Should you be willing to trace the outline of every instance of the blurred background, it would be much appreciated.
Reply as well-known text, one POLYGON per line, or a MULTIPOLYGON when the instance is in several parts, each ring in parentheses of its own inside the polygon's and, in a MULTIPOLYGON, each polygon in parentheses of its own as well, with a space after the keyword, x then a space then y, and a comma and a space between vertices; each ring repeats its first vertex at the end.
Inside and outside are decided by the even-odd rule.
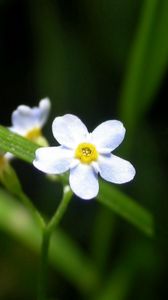
MULTIPOLYGON (((47 96, 51 99, 52 108, 49 120, 44 130, 51 144, 55 144, 51 131, 51 125, 55 116, 70 113, 78 115, 87 125, 90 131, 103 121, 116 118, 123 122, 127 130, 126 139, 115 153, 131 161, 136 168, 137 174, 134 181, 118 188, 131 196, 154 215, 156 233, 154 238, 148 238, 131 225, 106 209, 94 200, 89 202, 74 198, 61 224, 61 228, 81 249, 102 275, 100 282, 95 288, 79 287, 64 270, 51 265, 49 269, 49 300, 60 299, 128 300, 164 299, 167 288, 167 273, 168 228, 167 215, 168 208, 167 189, 167 160, 168 148, 167 103, 168 92, 167 88, 168 76, 167 70, 168 60, 168 0, 163 0, 56 0, 0 0, 0 125, 11 126, 11 112, 20 104, 34 106, 38 105, 39 100, 47 96)), ((36 299, 35 295, 38 263, 38 255, 3 227, 0 221, 0 299, 5 300, 36 299)), ((20 161, 14 161, 13 163, 26 193, 32 198, 35 205, 47 216, 51 216, 59 202, 61 191, 60 186, 46 180, 43 174, 39 174, 29 165, 20 161)))

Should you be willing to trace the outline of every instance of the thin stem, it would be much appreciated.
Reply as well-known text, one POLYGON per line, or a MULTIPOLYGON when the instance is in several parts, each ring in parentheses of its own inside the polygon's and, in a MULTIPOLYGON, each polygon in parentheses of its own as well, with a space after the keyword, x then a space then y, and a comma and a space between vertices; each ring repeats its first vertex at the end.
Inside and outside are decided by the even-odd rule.
POLYGON ((46 281, 47 283, 47 272, 48 258, 48 254, 50 242, 50 236, 52 236, 48 233, 47 226, 43 229, 42 241, 41 248, 41 257, 39 275, 39 280, 38 291, 38 295, 37 299, 40 300, 46 300, 47 289, 46 285, 47 287, 46 281))
POLYGON ((38 223, 41 229, 42 228, 45 226, 45 222, 39 211, 36 208, 32 202, 29 198, 24 192, 21 185, 20 181, 15 171, 7 159, 7 158, 2 157, 3 161, 3 168, 1 172, 0 173, 0 180, 6 189, 15 196, 17 196, 17 198, 21 200, 21 201, 26 207, 34 218, 38 223))
POLYGON ((19 192, 18 196, 22 202, 29 210, 32 214, 38 223, 41 228, 41 229, 45 228, 45 222, 41 214, 40 213, 33 204, 26 194, 25 195, 23 191, 19 192))
POLYGON ((64 214, 70 201, 72 194, 70 188, 66 186, 65 188, 64 186, 64 192, 62 200, 59 205, 55 213, 49 222, 45 226, 43 229, 42 243, 41 246, 41 261, 39 273, 38 298, 36 299, 41 300, 47 300, 47 273, 48 257, 50 242, 52 233, 55 227, 58 225, 64 214))
POLYGON ((66 186, 65 185, 64 190, 63 198, 57 209, 55 213, 49 222, 47 226, 48 230, 49 233, 50 231, 50 234, 57 225, 58 225, 64 214, 69 203, 72 196, 72 192, 69 187, 70 186, 66 186))

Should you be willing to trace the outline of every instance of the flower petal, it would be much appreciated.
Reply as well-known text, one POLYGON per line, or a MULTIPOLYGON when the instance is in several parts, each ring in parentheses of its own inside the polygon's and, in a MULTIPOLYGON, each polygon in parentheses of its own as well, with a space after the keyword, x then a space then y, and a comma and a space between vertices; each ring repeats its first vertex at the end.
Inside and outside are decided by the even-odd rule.
POLYGON ((131 163, 130 162, 116 156, 115 155, 103 156, 100 155, 99 158, 99 164, 100 174, 104 179, 113 183, 115 183, 120 184, 125 183, 133 179, 135 175, 135 169, 131 163))
POLYGON ((72 148, 76 147, 80 142, 85 141, 88 135, 88 131, 86 127, 80 119, 74 115, 68 114, 65 115, 61 117, 56 117, 54 121, 52 126, 53 134, 56 140, 62 145, 72 148))
POLYGON ((24 105, 20 105, 12 114, 12 127, 9 129, 11 130, 18 133, 23 135, 27 133, 27 131, 28 131, 36 127, 41 128, 47 120, 50 108, 50 102, 48 98, 45 98, 40 101, 38 107, 34 107, 32 108, 28 106, 24 105))
POLYGON ((13 126, 9 129, 20 134, 24 134, 28 130, 33 127, 34 127, 34 118, 32 118, 31 108, 25 105, 20 105, 12 114, 12 124, 13 126))
POLYGON ((7 152, 7 153, 4 154, 5 158, 9 161, 15 157, 12 153, 7 152))
POLYGON ((115 120, 112 120, 104 122, 94 129, 94 130, 91 135, 92 139, 92 143, 96 145, 98 149, 100 149, 101 152, 101 148, 104 149, 109 149, 109 153, 110 152, 120 145, 121 142, 123 141, 125 133, 125 129, 123 125, 120 121, 115 120))
POLYGON ((42 126, 43 128, 43 126, 46 122, 48 118, 51 106, 51 102, 50 102, 49 98, 46 98, 42 99, 39 103, 39 122, 38 120, 41 129, 42 126))
POLYGON ((97 196, 99 188, 97 174, 94 170, 91 165, 83 164, 79 164, 78 166, 71 169, 70 170, 70 175, 69 180, 71 188, 75 194, 79 197, 83 199, 88 200, 97 196))
POLYGON ((73 158, 73 154, 71 150, 66 149, 60 146, 56 147, 44 147, 37 149, 35 154, 36 156, 35 160, 33 161, 33 165, 38 169, 46 173, 51 174, 60 174, 65 172, 69 169, 71 162, 73 158))

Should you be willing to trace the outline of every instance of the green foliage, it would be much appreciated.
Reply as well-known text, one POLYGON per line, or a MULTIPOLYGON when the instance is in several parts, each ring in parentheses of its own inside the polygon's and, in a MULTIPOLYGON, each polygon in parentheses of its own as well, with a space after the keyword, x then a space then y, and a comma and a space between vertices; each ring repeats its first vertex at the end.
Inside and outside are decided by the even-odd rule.
POLYGON ((133 200, 128 196, 123 193, 113 186, 110 185, 104 182, 101 182, 100 191, 99 195, 98 196, 98 201, 105 205, 113 211, 118 214, 125 219, 136 226, 143 232, 150 236, 154 234, 153 222, 153 218, 151 214, 141 206, 134 200, 133 200))
POLYGON ((149 107, 152 101, 155 99, 154 96, 158 89, 161 81, 165 73, 168 62, 168 41, 167 37, 168 17, 168 3, 166 0, 162 1, 154 0, 148 0, 143 3, 140 20, 138 27, 130 53, 128 63, 127 69, 121 95, 120 104, 120 112, 121 118, 125 121, 127 129, 131 132, 134 132, 138 122, 149 107))
POLYGON ((15 195, 18 195, 22 189, 18 178, 16 173, 12 166, 7 162, 6 162, 5 166, 1 172, 0 173, 0 181, 5 187, 9 192, 15 195))
POLYGON ((9 152, 13 154, 13 155, 30 163, 32 162, 34 158, 34 154, 36 149, 40 147, 21 136, 10 131, 6 128, 2 126, 0 126, 0 149, 4 151, 5 152, 9 152))
MULTIPOLYGON (((100 193, 98 197, 98 200, 108 207, 108 208, 117 213, 136 226, 140 229, 145 233, 149 235, 153 235, 153 227, 152 216, 143 208, 123 193, 120 192, 107 184, 103 182, 100 188, 100 193)), ((9 131, 1 126, 0 129, 0 146, 2 150, 6 151, 11 152, 19 158, 21 158, 29 162, 33 162, 35 150, 37 146, 22 137, 9 132, 9 131), (27 149, 28 146, 28 151, 27 149)))
MULTIPOLYGON (((47 95, 51 98, 53 116, 71 112, 78 115, 92 126, 108 118, 118 118, 124 122, 127 132, 126 138, 120 151, 131 150, 128 156, 137 169, 137 176, 132 190, 132 185, 127 186, 135 199, 129 196, 118 187, 101 181, 98 199, 92 202, 74 201, 64 225, 69 227, 67 235, 60 228, 54 233, 50 247, 50 265, 63 276, 52 271, 50 296, 54 299, 78 299, 78 290, 80 299, 110 300, 143 299, 160 299, 166 288, 165 271, 166 273, 167 241, 168 226, 167 221, 167 148, 165 144, 167 133, 166 115, 163 111, 162 95, 158 100, 157 93, 163 95, 168 89, 161 90, 168 65, 168 40, 167 36, 168 20, 168 0, 121 0, 113 1, 109 0, 63 1, 37 0, 23 3, 18 1, 1 1, 0 13, 1 53, 1 122, 9 122, 8 115, 19 104, 34 105, 34 98, 38 99, 47 95), (135 230, 128 230, 117 216, 121 217, 141 231, 144 235, 135 230), (79 239, 85 252, 69 237, 74 234, 79 239), (92 252, 89 258, 90 243, 92 252), (156 234, 154 239, 148 238, 156 234), (152 211, 153 215, 146 208, 152 211)), ((32 253, 40 254, 41 232, 39 224, 30 212, 34 211, 29 199, 23 192, 19 182, 13 173, 16 180, 10 182, 6 172, 5 182, 1 181, 10 192, 18 191, 14 198, 0 188, 0 228, 1 232, 0 279, 0 298, 5 299, 18 298, 34 299, 34 287, 33 297, 29 297, 27 286, 22 289, 21 276, 17 278, 14 268, 14 281, 8 267, 21 253, 15 249, 14 239, 18 241, 18 248, 22 243, 32 253), (11 252, 4 245, 8 238, 8 234, 11 238, 11 252), (18 295, 15 289, 15 279, 19 281, 18 295), (18 201, 24 202, 23 207, 18 201), (12 252, 13 258, 8 258, 12 252)), ((35 151, 38 146, 0 126, 0 151, 10 152, 20 159, 32 164, 35 151)), ((54 184, 46 180, 46 184, 40 186, 36 203, 46 208, 46 216, 52 205, 52 192, 47 199, 54 184), (46 196, 46 202, 42 202, 44 196, 46 196)), ((27 269, 23 265, 23 274, 27 274, 27 269)), ((36 212, 34 217, 40 218, 36 212)))
MULTIPOLYGON (((80 289, 84 291, 87 291, 91 289, 97 284, 98 280, 98 275, 95 268, 79 247, 64 233, 60 230, 57 230, 53 237, 51 244, 49 259, 51 264, 55 267, 62 273, 74 284, 80 289)), ((14 198, 1 189, 0 190, 0 226, 4 231, 8 233, 20 242, 36 253, 40 253, 41 235, 41 231, 38 225, 34 221, 31 214, 14 198)))

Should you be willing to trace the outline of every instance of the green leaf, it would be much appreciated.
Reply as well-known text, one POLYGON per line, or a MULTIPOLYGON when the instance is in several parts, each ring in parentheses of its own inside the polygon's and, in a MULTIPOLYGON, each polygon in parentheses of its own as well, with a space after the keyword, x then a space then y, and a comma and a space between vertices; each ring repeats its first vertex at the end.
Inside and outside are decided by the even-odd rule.
POLYGON ((117 262, 118 264, 117 266, 113 266, 113 269, 110 275, 106 279, 104 283, 104 287, 99 291, 98 292, 95 298, 95 300, 107 300, 112 299, 119 300, 123 300, 127 299, 131 288, 133 283, 133 279, 136 273, 136 269, 132 262, 132 256, 130 259, 130 255, 125 256, 127 257, 121 258, 121 260, 117 262))
MULTIPOLYGON (((97 272, 94 265, 91 262, 80 249, 77 244, 64 234, 62 230, 57 229, 52 238, 51 243, 49 258, 51 265, 55 268, 61 273, 72 283, 80 290, 86 293, 97 285, 99 280, 97 272)), ((27 210, 18 202, 14 198, 0 188, 0 228, 12 236, 20 242, 31 250, 39 254, 40 253, 41 237, 41 231, 39 227, 27 210)))
MULTIPOLYGON (((98 198, 99 202, 103 203, 105 205, 110 209, 118 214, 140 229, 145 233, 150 236, 152 236, 154 231, 153 228, 153 219, 150 213, 147 211, 136 202, 113 186, 104 182, 100 184, 100 192, 98 198)), ((20 136, 10 132, 9 130, 1 126, 0 127, 0 148, 4 151, 8 151, 20 158, 28 162, 32 163, 34 156, 35 151, 39 146, 34 144, 28 140, 20 136)))
POLYGON ((118 300, 122 300, 129 299, 130 292, 135 283, 135 277, 138 272, 147 268, 149 271, 150 267, 146 265, 148 265, 147 260, 150 265, 150 260, 148 256, 149 251, 151 259, 153 259, 153 253, 150 248, 147 240, 143 239, 143 242, 140 238, 140 240, 133 241, 133 243, 127 243, 124 248, 124 249, 114 261, 112 269, 108 275, 108 276, 104 278, 104 281, 97 292, 96 297, 95 295, 94 300, 107 300, 111 299, 118 300))
POLYGON ((149 107, 151 103, 152 99, 157 91, 160 85, 164 75, 167 69, 168 61, 168 40, 167 36, 168 20, 168 1, 164 0, 159 2, 160 8, 157 12, 157 18, 155 18, 155 23, 152 30, 151 38, 149 42, 148 50, 147 63, 147 80, 144 80, 143 85, 143 92, 146 94, 142 98, 142 105, 144 109, 149 107))
POLYGON ((22 190, 20 182, 18 177, 15 171, 11 165, 7 162, 5 164, 4 168, 0 172, 0 181, 8 191, 15 195, 18 195, 22 190))
POLYGON ((99 270, 104 271, 109 257, 111 256, 112 242, 113 244, 116 228, 116 217, 112 211, 108 207, 104 206, 99 206, 99 208, 95 217, 93 225, 93 229, 91 241, 92 251, 92 255, 96 264, 99 268, 99 270))
POLYGON ((33 143, 29 140, 19 135, 12 132, 6 128, 0 125, 0 149, 4 151, 5 152, 9 152, 21 159, 30 163, 34 160, 34 154, 36 149, 40 147, 38 145, 33 143))
POLYGON ((104 182, 100 182, 100 191, 98 197, 98 201, 105 205, 110 209, 115 212, 138 228, 144 233, 149 236, 153 236, 154 232, 153 218, 151 214, 134 200, 117 189, 115 187, 104 182))
POLYGON ((121 118, 125 121, 127 129, 133 133, 135 126, 142 116, 146 111, 154 98, 154 95, 157 91, 167 68, 168 60, 168 41, 167 37, 168 17, 168 0, 161 1, 157 0, 146 0, 143 5, 140 21, 130 54, 128 61, 128 67, 125 76, 120 102, 120 112, 121 118))

